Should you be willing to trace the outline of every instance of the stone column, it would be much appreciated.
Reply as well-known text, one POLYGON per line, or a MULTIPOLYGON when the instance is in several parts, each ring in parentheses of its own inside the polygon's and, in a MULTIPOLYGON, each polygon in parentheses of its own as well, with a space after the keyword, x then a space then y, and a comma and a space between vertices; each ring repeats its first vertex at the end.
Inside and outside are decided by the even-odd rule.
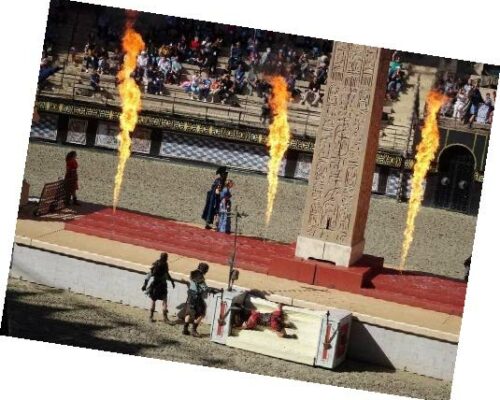
POLYGON ((364 246, 364 234, 368 213, 381 121, 390 53, 383 49, 339 42, 335 42, 331 58, 320 123, 317 134, 301 231, 297 241, 296 256, 330 261, 339 266, 349 266, 356 262, 363 254, 364 246))

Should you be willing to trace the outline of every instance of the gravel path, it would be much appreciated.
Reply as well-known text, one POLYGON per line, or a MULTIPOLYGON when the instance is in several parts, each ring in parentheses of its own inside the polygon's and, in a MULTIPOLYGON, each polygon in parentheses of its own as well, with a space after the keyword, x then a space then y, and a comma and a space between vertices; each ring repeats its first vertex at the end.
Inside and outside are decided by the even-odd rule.
MULTIPOLYGON (((206 195, 214 176, 214 169, 161 160, 132 157, 127 164, 119 207, 158 215, 186 222, 202 224, 200 217, 206 195)), ((408 258, 407 269, 432 273, 457 278, 463 278, 463 262, 471 253, 477 218, 457 213, 424 207, 417 218, 415 238, 408 258)), ((307 187, 304 183, 282 179, 280 183, 270 226, 266 229, 263 221, 266 205, 267 181, 264 175, 233 172, 229 175, 235 182, 233 193, 234 204, 250 215, 243 221, 242 234, 258 236, 285 242, 295 241, 299 231, 307 187)), ((399 204, 391 198, 373 196, 365 236, 366 242, 365 253, 384 257, 387 265, 398 265, 407 209, 407 204, 399 204)), ((80 187, 79 196, 81 200, 108 205, 112 204, 112 193, 117 157, 111 152, 88 149, 75 148, 79 154, 80 172, 80 187)), ((40 143, 30 143, 28 153, 25 175, 31 186, 30 195, 40 196, 43 183, 55 180, 64 175, 64 156, 72 148, 40 143)))
POLYGON ((153 323, 147 322, 147 311, 127 306, 26 282, 16 279, 10 279, 8 284, 6 302, 9 312, 9 327, 11 336, 135 355, 261 374, 265 371, 267 375, 346 387, 434 400, 449 399, 451 387, 449 383, 401 371, 394 372, 370 365, 347 361, 334 371, 306 366, 215 344, 208 340, 208 326, 201 326, 200 332, 206 336, 198 339, 182 336, 180 326, 167 326, 160 322, 153 323))

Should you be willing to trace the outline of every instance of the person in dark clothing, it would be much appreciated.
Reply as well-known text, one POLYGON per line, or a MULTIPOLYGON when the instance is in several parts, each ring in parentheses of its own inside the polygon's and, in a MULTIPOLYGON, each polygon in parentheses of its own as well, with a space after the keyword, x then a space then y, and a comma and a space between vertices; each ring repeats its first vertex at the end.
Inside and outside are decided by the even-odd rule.
POLYGON ((469 256, 464 262, 465 273, 464 280, 466 282, 468 282, 469 275, 470 269, 471 260, 471 256, 469 256))
POLYGON ((205 229, 211 229, 215 219, 218 215, 220 204, 220 194, 225 184, 228 174, 226 167, 219 167, 216 172, 217 176, 213 183, 211 189, 207 193, 205 205, 202 215, 202 219, 204 219, 206 223, 205 229))
POLYGON ((472 128, 473 123, 476 118, 479 108, 480 104, 484 102, 480 91, 477 82, 470 91, 469 94, 470 105, 469 114, 470 116, 468 122, 470 128, 472 128))
POLYGON ((100 76, 96 69, 94 70, 90 77, 90 84, 94 90, 95 92, 100 91, 100 76))
POLYGON ((168 291, 167 280, 171 282, 173 288, 175 288, 175 283, 169 273, 168 260, 168 253, 161 253, 160 258, 154 262, 149 273, 146 276, 142 289, 150 298, 152 300, 149 321, 154 322, 155 305, 157 300, 161 300, 163 308, 163 316, 164 322, 174 324, 174 322, 170 322, 168 317, 167 300, 168 291))

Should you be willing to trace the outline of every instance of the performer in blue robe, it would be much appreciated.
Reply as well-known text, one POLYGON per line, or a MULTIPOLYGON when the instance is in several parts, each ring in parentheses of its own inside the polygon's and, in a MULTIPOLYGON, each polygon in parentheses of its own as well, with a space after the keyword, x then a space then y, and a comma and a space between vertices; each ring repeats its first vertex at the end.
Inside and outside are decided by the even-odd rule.
POLYGON ((231 199, 232 195, 230 190, 233 186, 233 180, 228 180, 225 187, 222 191, 220 196, 221 198, 219 210, 219 218, 217 230, 224 233, 231 234, 231 199))
POLYGON ((219 167, 216 172, 217 176, 213 183, 211 189, 207 193, 205 205, 202 215, 202 219, 204 219, 206 224, 205 228, 210 230, 215 218, 218 214, 220 205, 220 194, 225 185, 225 183, 228 173, 226 167, 219 167))

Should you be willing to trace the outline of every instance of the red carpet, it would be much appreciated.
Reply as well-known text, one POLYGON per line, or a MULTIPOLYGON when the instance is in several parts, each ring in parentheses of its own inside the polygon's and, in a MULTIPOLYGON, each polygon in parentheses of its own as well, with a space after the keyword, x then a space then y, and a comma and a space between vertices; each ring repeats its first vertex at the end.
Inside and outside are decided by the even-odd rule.
MULTIPOLYGON (((315 285, 329 287, 408 305, 424 308, 456 315, 462 315, 466 288, 465 282, 425 274, 406 272, 402 275, 393 270, 382 268, 383 259, 366 255, 355 266, 348 268, 336 267, 324 262, 298 259, 294 255, 295 244, 283 244, 250 237, 238 237, 236 261, 237 268, 285 278, 315 285)), ((158 217, 128 211, 120 210, 113 214, 112 209, 102 209, 66 223, 65 229, 77 232, 182 255, 220 264, 227 264, 232 251, 234 236, 190 226, 158 217)))

